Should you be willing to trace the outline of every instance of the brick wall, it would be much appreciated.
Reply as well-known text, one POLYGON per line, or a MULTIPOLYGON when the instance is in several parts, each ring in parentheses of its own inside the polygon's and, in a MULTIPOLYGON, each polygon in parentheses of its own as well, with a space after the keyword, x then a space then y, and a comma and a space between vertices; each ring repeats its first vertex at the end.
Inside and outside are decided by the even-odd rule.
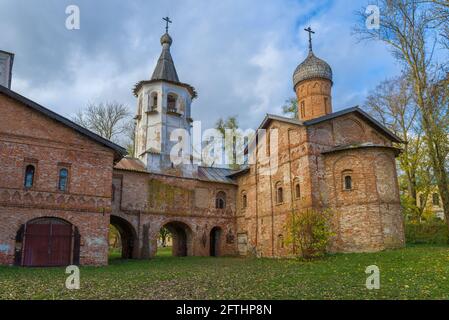
POLYGON ((113 151, 91 140, 69 128, 3 95, 0 95, 0 109, 2 113, 0 120, 0 219, 1 223, 0 242, 0 263, 11 263, 14 255, 15 237, 20 225, 32 219, 43 216, 63 218, 76 226, 79 230, 81 237, 81 264, 107 264, 107 236, 109 221, 113 157, 113 151), (24 188, 25 166, 32 163, 36 169, 33 186, 29 189, 24 188), (63 167, 69 170, 68 190, 64 192, 58 190, 58 182, 59 170, 63 167))

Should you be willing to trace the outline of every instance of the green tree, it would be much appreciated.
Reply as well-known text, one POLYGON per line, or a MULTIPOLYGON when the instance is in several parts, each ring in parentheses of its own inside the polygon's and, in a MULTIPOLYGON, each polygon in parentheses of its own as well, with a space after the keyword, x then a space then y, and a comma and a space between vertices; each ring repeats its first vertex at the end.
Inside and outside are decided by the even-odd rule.
POLYGON ((302 258, 309 260, 324 255, 329 244, 330 240, 333 235, 330 225, 330 211, 326 210, 320 211, 312 209, 300 210, 302 211, 294 210, 289 216, 286 226, 287 231, 286 244, 292 246, 295 254, 302 258))
POLYGON ((449 82, 447 69, 443 66, 436 64, 434 53, 435 45, 441 38, 441 33, 435 30, 443 25, 435 25, 435 18, 432 14, 432 9, 436 8, 434 2, 411 0, 379 0, 377 4, 381 12, 379 30, 366 28, 365 22, 367 18, 364 10, 358 13, 360 20, 358 25, 355 29, 361 40, 383 41, 391 50, 395 58, 404 66, 405 72, 409 77, 414 96, 414 101, 421 111, 421 123, 428 154, 437 185, 441 194, 446 220, 449 228, 449 174, 447 166, 448 149, 448 86, 449 82))
POLYGON ((239 131, 239 126, 237 116, 231 116, 225 119, 219 118, 215 124, 215 128, 221 133, 223 141, 224 141, 223 146, 226 158, 231 162, 227 164, 231 169, 239 169, 241 165, 237 163, 238 152, 243 152, 242 147, 238 145, 238 141, 240 141, 241 135, 239 131), (227 133, 230 134, 227 138, 227 133))
POLYGON ((288 99, 287 99, 282 107, 282 110, 283 114, 287 115, 292 118, 298 118, 298 108, 297 99, 296 97, 292 97, 288 99))

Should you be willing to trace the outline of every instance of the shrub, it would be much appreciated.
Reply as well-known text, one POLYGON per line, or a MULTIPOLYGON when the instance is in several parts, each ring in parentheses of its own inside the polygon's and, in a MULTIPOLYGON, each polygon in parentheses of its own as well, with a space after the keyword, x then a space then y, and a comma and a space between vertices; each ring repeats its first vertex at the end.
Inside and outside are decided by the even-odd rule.
POLYGON ((432 222, 418 223, 406 223, 405 228, 406 242, 410 244, 448 244, 449 234, 448 227, 444 222, 440 221, 430 221, 432 222))
POLYGON ((321 256, 325 253, 332 233, 330 229, 329 220, 329 211, 319 211, 312 209, 307 209, 300 212, 296 211, 291 214, 287 222, 287 234, 286 243, 293 246, 294 253, 307 260, 321 256))

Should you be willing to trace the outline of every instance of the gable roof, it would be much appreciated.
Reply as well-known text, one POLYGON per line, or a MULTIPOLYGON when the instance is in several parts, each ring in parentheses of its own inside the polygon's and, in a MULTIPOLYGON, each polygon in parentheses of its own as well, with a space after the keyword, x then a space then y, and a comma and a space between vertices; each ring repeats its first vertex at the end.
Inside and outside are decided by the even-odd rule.
POLYGON ((266 128, 271 121, 275 120, 296 125, 303 126, 309 126, 321 123, 330 120, 352 113, 356 113, 368 122, 378 130, 380 131, 388 137, 393 141, 399 143, 404 143, 404 141, 379 122, 374 118, 364 111, 357 106, 345 109, 323 116, 316 118, 311 120, 303 121, 296 119, 279 116, 277 115, 267 114, 258 129, 266 128))
POLYGON ((0 85, 0 93, 5 95, 10 98, 17 101, 38 112, 43 114, 48 117, 72 129, 96 142, 114 151, 114 160, 118 161, 127 154, 127 151, 122 147, 106 139, 87 129, 64 117, 15 92, 7 88, 0 85))
POLYGON ((404 143, 404 141, 379 122, 374 118, 364 111, 357 106, 349 108, 320 117, 310 120, 304 122, 304 125, 307 126, 314 125, 326 121, 333 119, 352 113, 356 113, 363 118, 373 126, 387 136, 393 141, 399 143, 404 143))
POLYGON ((115 164, 114 169, 130 171, 145 173, 149 173, 146 169, 144 163, 140 160, 136 158, 128 157, 124 157, 124 158, 119 161, 119 162, 115 164))

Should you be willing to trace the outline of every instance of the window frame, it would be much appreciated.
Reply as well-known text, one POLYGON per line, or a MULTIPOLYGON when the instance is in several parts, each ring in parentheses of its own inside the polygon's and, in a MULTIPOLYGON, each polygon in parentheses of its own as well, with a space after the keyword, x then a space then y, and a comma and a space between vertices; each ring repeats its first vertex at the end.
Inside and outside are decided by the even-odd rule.
POLYGON ((352 175, 351 173, 344 173, 343 176, 343 190, 346 191, 353 191, 354 189, 354 185, 352 175), (349 178, 349 182, 350 186, 348 189, 347 185, 348 181, 347 178, 349 178))
POLYGON ((26 162, 24 166, 23 186, 26 190, 29 190, 35 187, 36 183, 37 168, 36 163, 34 163, 26 162), (29 186, 27 186, 27 176, 28 168, 30 167, 34 168, 33 169, 31 181, 31 185, 29 186))
POLYGON ((227 209, 226 208, 226 196, 227 198, 226 192, 225 192, 221 190, 217 192, 215 198, 215 208, 221 210, 227 209), (224 206, 220 207, 220 201, 222 201, 223 205, 224 206), (221 197, 222 194, 225 197, 221 197))
POLYGON ((276 190, 275 196, 276 204, 279 205, 284 203, 284 190, 281 182, 277 182, 275 185, 275 192, 276 190))
POLYGON ((58 166, 58 181, 57 186, 58 192, 60 192, 67 193, 69 188, 69 179, 70 173, 69 168, 68 168, 64 166, 58 166), (66 173, 65 189, 61 189, 61 173, 64 169, 66 173))
POLYGON ((242 208, 243 210, 247 209, 247 205, 248 203, 247 198, 247 194, 246 192, 242 192, 242 208))

